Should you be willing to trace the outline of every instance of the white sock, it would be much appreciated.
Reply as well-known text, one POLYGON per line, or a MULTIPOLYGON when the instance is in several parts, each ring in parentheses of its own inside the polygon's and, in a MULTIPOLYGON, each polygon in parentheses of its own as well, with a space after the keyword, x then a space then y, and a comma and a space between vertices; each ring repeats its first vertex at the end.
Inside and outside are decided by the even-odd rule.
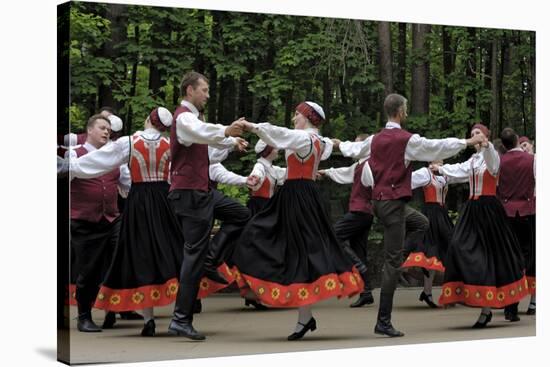
POLYGON ((424 276, 424 288, 423 290, 425 294, 431 297, 432 293, 432 289, 433 281, 435 276, 435 272, 432 270, 430 270, 429 273, 430 274, 429 277, 424 276))
POLYGON ((311 306, 302 306, 304 307, 299 307, 298 312, 298 321, 294 332, 299 332, 303 329, 304 325, 308 323, 313 316, 311 310, 311 306))
POLYGON ((144 319, 144 323, 146 323, 150 320, 153 320, 154 318, 154 308, 150 307, 152 308, 146 308, 142 310, 142 312, 144 319))

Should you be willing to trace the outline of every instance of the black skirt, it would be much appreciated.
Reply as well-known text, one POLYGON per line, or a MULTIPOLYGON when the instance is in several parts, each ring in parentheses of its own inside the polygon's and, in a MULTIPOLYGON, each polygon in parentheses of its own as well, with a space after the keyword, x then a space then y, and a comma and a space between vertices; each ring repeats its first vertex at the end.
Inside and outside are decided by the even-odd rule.
POLYGON ((176 217, 173 213, 167 198, 169 186, 168 182, 155 182, 133 183, 126 204, 123 216, 119 241, 112 262, 96 300, 95 307, 113 311, 126 311, 166 305, 174 301, 177 293, 180 268, 182 261, 184 240, 176 217))
POLYGON ((444 261, 453 232, 453 225, 450 219, 446 208, 436 203, 425 203, 422 208, 422 213, 429 219, 429 228, 425 233, 422 240, 416 242, 414 248, 410 249, 408 256, 402 266, 405 267, 420 267, 428 270, 445 271, 444 261))
POLYGON ((522 217, 517 216, 513 218, 508 217, 509 222, 515 233, 520 244, 523 256, 525 262, 526 274, 529 286, 529 291, 532 295, 536 293, 536 215, 530 215, 522 217))
POLYGON ((253 291, 262 303, 275 307, 296 307, 308 305, 330 297, 353 296, 363 290, 363 282, 351 262, 338 244, 337 239, 315 183, 310 180, 288 180, 269 201, 264 209, 255 215, 243 230, 233 256, 235 275, 243 296, 249 290, 253 291))
POLYGON ((444 304, 461 303, 469 306, 499 308, 518 302, 528 294, 527 280, 525 276, 523 259, 518 241, 507 221, 506 214, 500 202, 493 196, 483 196, 476 200, 471 200, 466 203, 454 231, 445 262, 445 276, 439 303, 444 304))
POLYGON ((248 201, 247 204, 248 209, 250 210, 251 216, 253 216, 257 213, 264 209, 269 200, 268 198, 259 197, 255 197, 251 196, 248 201))

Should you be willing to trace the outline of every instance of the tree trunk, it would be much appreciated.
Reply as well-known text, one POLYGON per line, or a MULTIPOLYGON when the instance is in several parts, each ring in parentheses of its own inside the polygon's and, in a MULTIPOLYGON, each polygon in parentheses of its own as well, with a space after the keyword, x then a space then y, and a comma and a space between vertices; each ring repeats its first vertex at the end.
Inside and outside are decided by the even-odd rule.
MULTIPOLYGON (((105 57, 113 61, 115 68, 112 75, 112 79, 118 78, 116 67, 120 53, 118 49, 115 49, 115 46, 126 41, 127 35, 127 5, 121 4, 110 4, 106 9, 105 18, 110 21, 111 37, 104 45, 100 52, 100 56, 105 57)), ((122 103, 115 100, 113 96, 112 89, 118 87, 113 83, 109 85, 100 84, 98 91, 98 109, 104 106, 108 106, 112 108, 117 112, 122 106, 122 103)))
POLYGON ((379 57, 379 67, 380 79, 384 86, 384 97, 393 92, 392 58, 391 28, 391 24, 388 22, 378 22, 378 27, 379 57))
POLYGON ((491 112, 490 129, 494 132, 498 129, 499 123, 500 100, 499 91, 499 69, 498 65, 500 48, 500 41, 496 38, 492 41, 491 56, 491 87, 492 97, 491 112))
POLYGON ((397 66, 395 90, 402 95, 406 95, 406 82, 405 84, 406 76, 406 64, 407 42, 407 23, 399 23, 398 46, 397 66))
MULTIPOLYGON (((469 36, 470 46, 468 50, 468 59, 466 65, 466 76, 470 83, 475 84, 476 80, 477 54, 476 55, 477 35, 477 30, 474 28, 468 28, 468 32, 469 36)), ((475 88, 471 88, 467 93, 466 99, 466 103, 468 111, 471 111, 471 118, 474 118, 476 116, 477 96, 475 88)))
MULTIPOLYGON (((485 56, 483 59, 483 68, 484 86, 484 90, 492 90, 492 80, 491 76, 492 70, 492 42, 486 42, 483 46, 483 50, 485 51, 485 56)), ((491 106, 480 106, 480 116, 482 122, 486 123, 490 122, 491 118, 491 106)))
POLYGON ((294 84, 292 81, 292 85, 291 87, 287 92, 285 98, 285 112, 284 123, 287 128, 291 128, 291 120, 293 116, 294 108, 295 107, 293 101, 294 88, 294 84))
POLYGON ((533 138, 535 138, 536 126, 536 32, 530 32, 530 43, 531 47, 530 48, 531 52, 530 57, 531 81, 531 118, 533 129, 533 138))
POLYGON ((429 113, 429 94, 430 90, 429 85, 429 70, 428 47, 426 40, 431 28, 430 25, 420 24, 413 24, 413 43, 414 61, 412 67, 411 113, 412 114, 425 114, 429 113))
MULTIPOLYGON (((137 83, 137 72, 139 60, 139 53, 134 54, 134 61, 132 65, 131 78, 131 85, 130 96, 133 97, 136 95, 137 83)), ((124 130, 126 135, 131 135, 132 128, 133 122, 133 112, 131 102, 128 108, 124 130)), ((139 45, 140 34, 139 29, 139 25, 136 25, 134 28, 135 39, 134 40, 136 46, 139 45)))
MULTIPOLYGON (((446 112, 450 115, 454 112, 454 89, 449 85, 448 81, 450 76, 454 71, 454 59, 455 51, 452 44, 453 42, 451 34, 450 34, 447 26, 443 26, 442 29, 443 62, 443 69, 444 91, 444 104, 446 112)), ((443 129, 447 129, 449 120, 447 119, 443 119, 441 127, 443 129)))
POLYGON ((328 70, 324 72, 322 83, 323 81, 323 105, 322 107, 324 111, 325 115, 325 120, 323 128, 323 133, 327 136, 331 136, 332 128, 331 130, 330 120, 331 102, 332 98, 331 91, 331 85, 328 70))

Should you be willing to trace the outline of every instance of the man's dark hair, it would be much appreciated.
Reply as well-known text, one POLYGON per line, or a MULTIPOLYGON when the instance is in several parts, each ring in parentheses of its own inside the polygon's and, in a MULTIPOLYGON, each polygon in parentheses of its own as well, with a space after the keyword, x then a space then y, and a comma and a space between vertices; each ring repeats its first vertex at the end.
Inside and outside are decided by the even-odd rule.
POLYGON ((87 128, 92 128, 95 124, 97 120, 102 120, 106 121, 109 125, 110 127, 110 122, 109 120, 100 114, 95 114, 88 119, 87 124, 87 128))
POLYGON ((385 98, 384 105, 384 110, 388 118, 394 117, 398 115, 401 110, 405 105, 408 99, 398 94, 390 94, 385 98))
POLYGON ((191 86, 194 88, 196 88, 198 84, 200 79, 202 79, 207 83, 208 83, 208 79, 202 74, 194 71, 193 71, 186 73, 183 77, 180 86, 180 92, 181 96, 186 96, 187 86, 191 86))
POLYGON ((102 112, 106 111, 112 114, 115 114, 114 109, 112 107, 108 106, 104 106, 100 108, 98 113, 102 113, 102 112))
POLYGON ((515 131, 511 128, 507 127, 507 128, 503 129, 500 135, 500 138, 502 143, 504 147, 508 150, 509 150, 517 147, 519 137, 518 136, 515 131))

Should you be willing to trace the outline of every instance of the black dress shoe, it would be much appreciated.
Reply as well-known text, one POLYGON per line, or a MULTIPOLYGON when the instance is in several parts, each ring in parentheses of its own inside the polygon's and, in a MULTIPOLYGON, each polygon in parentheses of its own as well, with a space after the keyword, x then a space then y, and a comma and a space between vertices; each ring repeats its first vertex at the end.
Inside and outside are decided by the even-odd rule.
POLYGON ((114 312, 107 312, 105 315, 104 321, 102 325, 102 329, 112 329, 114 325, 116 322, 116 317, 114 312))
POLYGON ((355 302, 350 305, 350 307, 354 308, 361 307, 365 305, 369 305, 374 303, 374 299, 371 292, 370 291, 368 292, 362 292, 359 297, 355 302))
POLYGON ((198 314, 202 312, 202 304, 201 299, 196 299, 194 302, 193 307, 193 311, 192 309, 193 314, 198 314))
POLYGON ((255 309, 260 310, 266 310, 269 308, 257 301, 253 300, 245 299, 245 306, 253 306, 255 309))
POLYGON ((505 312, 505 320, 512 322, 515 322, 520 321, 520 318, 517 313, 511 312, 505 312))
POLYGON ((213 281, 221 284, 225 284, 225 285, 229 284, 228 282, 216 269, 206 268, 204 272, 204 276, 213 281))
POLYGON ((144 318, 143 316, 134 311, 127 311, 125 312, 120 312, 120 315, 121 319, 126 320, 143 320, 144 318))
POLYGON ((151 337, 155 336, 155 328, 156 326, 154 320, 150 319, 147 323, 146 322, 141 332, 141 336, 151 337))
POLYGON ((82 332, 101 332, 102 330, 95 324, 91 318, 85 318, 81 319, 80 316, 77 325, 77 329, 82 332))
POLYGON ((376 325, 374 330, 375 334, 384 335, 390 337, 401 337, 405 335, 403 332, 396 330, 390 322, 388 325, 384 325, 384 324, 378 321, 376 325))
POLYGON ((477 329, 485 328, 488 323, 492 320, 492 312, 488 313, 490 314, 481 314, 485 316, 484 321, 481 321, 480 323, 479 319, 472 327, 472 328, 477 329))
POLYGON ((433 302, 431 293, 430 296, 423 291, 422 291, 421 295, 420 293, 419 301, 423 301, 427 303, 430 308, 438 308, 438 306, 433 302))
POLYGON ((316 330, 316 321, 313 317, 305 324, 303 324, 298 322, 298 324, 302 325, 303 327, 299 332, 295 332, 288 336, 287 340, 291 341, 300 339, 305 335, 307 331, 311 330, 312 331, 316 330))
POLYGON ((201 341, 206 339, 206 337, 198 332, 191 324, 187 323, 183 324, 179 322, 172 320, 168 328, 168 333, 172 335, 182 336, 194 340, 201 341))
POLYGON ((526 315, 535 315, 536 313, 536 303, 534 302, 530 302, 529 306, 526 312, 526 315))

